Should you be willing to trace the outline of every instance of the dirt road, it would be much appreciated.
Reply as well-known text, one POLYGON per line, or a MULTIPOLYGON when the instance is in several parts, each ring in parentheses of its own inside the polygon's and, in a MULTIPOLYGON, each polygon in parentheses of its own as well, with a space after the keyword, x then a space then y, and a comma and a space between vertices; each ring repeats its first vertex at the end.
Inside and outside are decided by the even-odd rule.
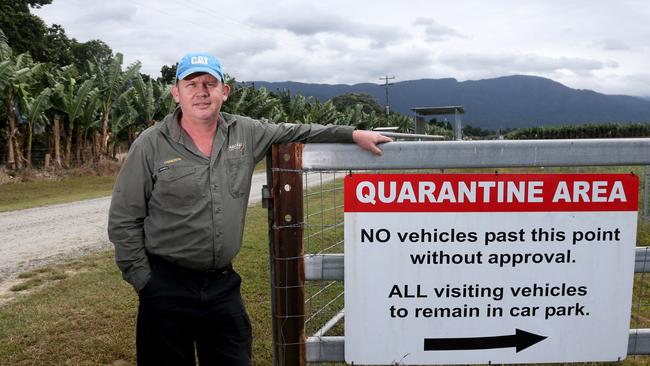
MULTIPOLYGON (((110 203, 110 197, 101 198, 43 207, 0 213, 0 282, 9 278, 15 277, 18 273, 43 266, 63 259, 75 257, 91 252, 112 247, 107 236, 107 214, 110 203)), ((257 203, 261 200, 261 188, 266 182, 266 173, 258 173, 253 176, 249 205, 257 203)), ((309 179, 310 185, 320 183, 321 179, 309 179)), ((324 174, 323 181, 327 181, 332 179, 331 175, 324 174)))

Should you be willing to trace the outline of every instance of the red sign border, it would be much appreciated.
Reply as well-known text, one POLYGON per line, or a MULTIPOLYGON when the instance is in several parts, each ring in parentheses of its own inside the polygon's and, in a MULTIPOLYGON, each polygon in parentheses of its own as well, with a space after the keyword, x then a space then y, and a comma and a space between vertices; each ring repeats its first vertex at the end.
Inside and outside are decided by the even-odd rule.
MULTIPOLYGON (((549 174, 409 174, 350 174, 345 177, 344 190, 344 212, 521 212, 590 211, 638 211, 638 194, 639 178, 634 174, 563 174, 559 173, 549 174), (490 189, 490 202, 483 202, 477 198, 476 202, 465 202, 415 203, 411 202, 393 203, 385 203, 376 198, 375 204, 359 202, 356 198, 356 187, 361 182, 370 182, 376 186, 380 181, 387 182, 393 181, 397 183, 398 193, 403 182, 417 183, 421 181, 432 181, 439 187, 445 181, 457 186, 458 182, 543 182, 542 202, 497 202, 497 189, 490 189), (627 198, 627 202, 559 202, 551 202, 558 185, 563 181, 572 186, 575 181, 583 181, 589 182, 600 181, 608 181, 608 188, 617 181, 621 182, 627 198)), ((416 190, 417 184, 412 184, 416 190)))

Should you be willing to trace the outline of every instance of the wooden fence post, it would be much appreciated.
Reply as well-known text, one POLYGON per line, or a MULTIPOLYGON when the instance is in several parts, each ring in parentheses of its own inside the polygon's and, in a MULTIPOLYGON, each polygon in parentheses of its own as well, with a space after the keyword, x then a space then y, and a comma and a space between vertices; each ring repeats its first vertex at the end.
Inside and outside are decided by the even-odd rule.
POLYGON ((272 224, 272 232, 273 240, 271 254, 271 270, 273 298, 274 346, 275 364, 285 366, 304 365, 306 361, 304 325, 304 260, 303 235, 304 231, 302 174, 301 167, 303 145, 299 143, 293 143, 272 146, 272 185, 271 196, 273 217, 272 224))

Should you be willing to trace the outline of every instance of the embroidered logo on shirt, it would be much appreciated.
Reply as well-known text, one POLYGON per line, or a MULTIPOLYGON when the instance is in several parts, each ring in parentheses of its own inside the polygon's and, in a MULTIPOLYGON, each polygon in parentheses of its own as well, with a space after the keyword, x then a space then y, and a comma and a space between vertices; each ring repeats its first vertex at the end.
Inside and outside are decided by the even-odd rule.
POLYGON ((164 161, 164 164, 169 164, 183 160, 180 158, 175 158, 170 160, 164 161))
POLYGON ((232 151, 237 150, 244 151, 245 147, 245 144, 241 143, 237 143, 228 146, 228 151, 232 151))
POLYGON ((159 173, 169 169, 171 168, 168 166, 162 166, 164 167, 160 167, 158 170, 159 173))

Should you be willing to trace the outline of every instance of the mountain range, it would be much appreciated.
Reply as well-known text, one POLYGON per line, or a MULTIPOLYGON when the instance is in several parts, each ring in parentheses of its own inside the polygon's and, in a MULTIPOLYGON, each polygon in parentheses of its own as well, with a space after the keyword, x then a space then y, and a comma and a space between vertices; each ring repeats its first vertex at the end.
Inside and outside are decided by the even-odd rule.
MULTIPOLYGON (((490 79, 458 81, 454 78, 413 80, 397 82, 389 86, 389 98, 391 110, 413 116, 412 107, 462 106, 465 112, 462 116, 463 124, 489 129, 520 128, 524 127, 616 122, 650 122, 650 99, 623 95, 607 95, 588 90, 573 89, 550 79, 534 76, 514 75, 490 79)), ((363 83, 352 85, 339 84, 335 85, 291 82, 274 82, 254 81, 255 87, 264 87, 272 91, 279 90, 288 90, 293 94, 312 96, 323 102, 335 96, 346 93, 365 93, 374 97, 379 104, 385 105, 385 87, 379 84, 363 83)), ((453 122, 454 116, 437 116, 438 121, 448 120, 453 122)))

